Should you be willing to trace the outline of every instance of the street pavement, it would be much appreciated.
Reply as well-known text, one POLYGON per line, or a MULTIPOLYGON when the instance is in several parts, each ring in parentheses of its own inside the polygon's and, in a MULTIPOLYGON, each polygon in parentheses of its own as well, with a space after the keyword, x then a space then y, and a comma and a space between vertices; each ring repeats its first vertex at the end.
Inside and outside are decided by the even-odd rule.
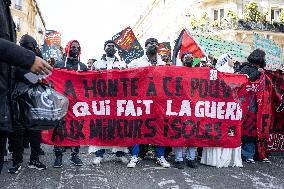
POLYGON ((29 169, 27 166, 29 155, 29 150, 25 148, 24 161, 22 169, 18 175, 12 175, 7 173, 8 169, 11 165, 11 161, 5 163, 0 178, 0 188, 11 189, 85 189, 97 188, 106 189, 114 188, 121 189, 129 188, 134 189, 141 189, 145 188, 154 189, 180 189, 184 188, 189 189, 204 189, 241 188, 239 189, 255 188, 259 189, 263 188, 284 189, 284 157, 271 157, 272 164, 267 164, 259 162, 255 164, 250 164, 244 163, 244 168, 218 168, 202 165, 200 165, 198 169, 186 168, 182 170, 171 168, 166 169, 156 165, 154 160, 148 159, 139 162, 135 169, 127 168, 125 164, 118 162, 113 154, 107 154, 105 159, 100 166, 93 166, 91 163, 94 155, 87 154, 87 147, 82 147, 80 156, 85 164, 81 167, 76 167, 70 163, 69 159, 70 155, 69 151, 64 154, 63 168, 56 169, 52 167, 54 157, 51 146, 43 145, 46 155, 40 157, 42 162, 46 164, 48 168, 44 171, 40 171, 33 169, 29 169))

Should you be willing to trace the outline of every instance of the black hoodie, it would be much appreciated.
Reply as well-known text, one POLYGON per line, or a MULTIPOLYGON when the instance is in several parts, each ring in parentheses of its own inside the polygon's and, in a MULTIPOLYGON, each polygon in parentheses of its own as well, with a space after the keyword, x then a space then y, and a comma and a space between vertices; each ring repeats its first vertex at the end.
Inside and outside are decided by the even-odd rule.
POLYGON ((255 81, 259 79, 260 79, 261 74, 262 73, 258 71, 258 67, 251 63, 247 62, 245 64, 244 62, 241 66, 240 64, 240 74, 247 74, 249 77, 250 81, 254 82, 255 81))
POLYGON ((22 36, 19 43, 20 43, 21 46, 29 50, 33 51, 36 55, 37 56, 41 58, 43 58, 42 55, 42 54, 39 48, 36 40, 31 36, 27 34, 26 34, 22 36))
MULTIPOLYGON (((20 46, 24 47, 24 48, 29 50, 35 53, 35 55, 42 58, 42 54, 35 39, 31 36, 27 34, 26 34, 22 36, 19 43, 20 43, 20 46)), ((15 73, 16 71, 16 75, 15 77, 17 82, 22 82, 28 85, 31 84, 24 76, 25 74, 30 72, 30 70, 17 67, 15 73)))

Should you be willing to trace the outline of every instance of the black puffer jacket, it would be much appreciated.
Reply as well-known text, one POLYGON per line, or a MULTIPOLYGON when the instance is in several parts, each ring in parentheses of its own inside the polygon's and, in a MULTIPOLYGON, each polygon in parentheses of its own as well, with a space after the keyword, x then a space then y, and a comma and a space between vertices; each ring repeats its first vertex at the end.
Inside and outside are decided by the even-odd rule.
POLYGON ((35 59, 35 54, 31 51, 25 49, 19 46, 14 43, 16 41, 15 30, 14 24, 12 19, 9 7, 11 2, 8 0, 0 0, 0 131, 10 131, 12 127, 12 121, 11 119, 13 111, 11 104, 11 95, 13 87, 14 79, 14 70, 13 66, 17 66, 21 67, 29 70, 35 59))
POLYGON ((258 71, 258 67, 251 63, 245 62, 247 63, 243 63, 240 67, 239 70, 240 68, 240 72, 238 73, 243 74, 247 74, 249 77, 250 81, 254 82, 255 81, 259 79, 261 75, 261 72, 258 71))

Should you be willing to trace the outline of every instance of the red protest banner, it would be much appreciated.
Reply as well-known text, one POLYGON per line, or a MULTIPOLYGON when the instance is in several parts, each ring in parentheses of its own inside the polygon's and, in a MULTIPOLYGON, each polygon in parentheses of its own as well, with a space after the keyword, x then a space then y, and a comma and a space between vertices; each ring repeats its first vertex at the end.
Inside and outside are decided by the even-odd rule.
POLYGON ((241 94, 237 99, 243 111, 242 127, 241 131, 242 135, 242 142, 246 141, 255 142, 257 145, 257 156, 261 159, 265 159, 265 153, 270 152, 284 152, 284 116, 283 118, 284 106, 283 98, 284 90, 284 84, 283 73, 279 72, 269 71, 265 71, 261 78, 257 82, 251 83, 244 85, 238 89, 237 93, 241 94))
POLYGON ((172 146, 230 147, 231 148, 241 146, 241 125, 242 111, 238 103, 234 101, 231 88, 237 81, 239 85, 247 82, 247 78, 242 75, 217 73, 214 78, 209 68, 193 68, 173 66, 158 66, 121 70, 98 71, 77 72, 55 69, 48 79, 52 82, 55 89, 69 98, 69 110, 63 125, 57 129, 43 132, 43 142, 49 144, 68 146, 86 145, 129 146, 136 144, 149 144, 172 146))
POLYGON ((257 146, 257 155, 260 159, 264 159, 267 146, 267 142, 269 137, 269 127, 270 123, 269 116, 271 113, 271 109, 269 105, 268 98, 270 94, 268 94, 268 87, 265 82, 265 75, 263 74, 259 80, 255 82, 246 84, 239 88, 237 92, 243 95, 238 97, 238 101, 243 111, 243 115, 241 133, 243 143, 250 142, 254 142, 257 146))
POLYGON ((263 144, 267 148, 267 152, 284 152, 284 95, 284 74, 279 71, 266 71, 266 78, 265 83, 267 87, 264 91, 264 99, 266 99, 262 108, 259 116, 262 118, 259 124, 263 126, 262 131, 268 128, 269 130, 269 139, 264 141, 263 144))
POLYGON ((242 139, 243 143, 244 141, 248 142, 248 141, 252 142, 256 142, 257 138, 257 114, 258 110, 257 99, 257 92, 256 92, 259 86, 259 82, 252 83, 250 82, 238 89, 237 94, 242 94, 237 97, 239 103, 242 108, 243 112, 242 125, 241 131, 242 135, 242 139))

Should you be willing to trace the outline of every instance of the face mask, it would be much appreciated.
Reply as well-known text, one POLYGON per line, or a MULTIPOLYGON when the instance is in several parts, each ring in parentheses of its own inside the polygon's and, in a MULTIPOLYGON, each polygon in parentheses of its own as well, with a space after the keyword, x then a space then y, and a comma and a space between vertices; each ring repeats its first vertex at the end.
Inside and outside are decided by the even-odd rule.
POLYGON ((114 50, 116 49, 110 48, 106 48, 105 51, 107 55, 107 57, 113 57, 114 56, 116 51, 114 50))
POLYGON ((191 67, 192 67, 193 63, 193 58, 187 55, 186 54, 186 58, 185 56, 183 60, 184 60, 184 66, 191 67))
POLYGON ((72 50, 71 49, 69 53, 70 57, 75 58, 77 58, 79 54, 79 51, 72 50))
POLYGON ((192 67, 193 63, 193 61, 187 61, 183 64, 185 64, 185 66, 190 67, 192 67))
POLYGON ((147 53, 151 55, 155 55, 157 52, 157 46, 151 46, 147 49, 147 53))
POLYGON ((79 44, 75 43, 73 43, 70 49, 69 54, 71 57, 76 58, 79 56, 80 50, 79 44))

